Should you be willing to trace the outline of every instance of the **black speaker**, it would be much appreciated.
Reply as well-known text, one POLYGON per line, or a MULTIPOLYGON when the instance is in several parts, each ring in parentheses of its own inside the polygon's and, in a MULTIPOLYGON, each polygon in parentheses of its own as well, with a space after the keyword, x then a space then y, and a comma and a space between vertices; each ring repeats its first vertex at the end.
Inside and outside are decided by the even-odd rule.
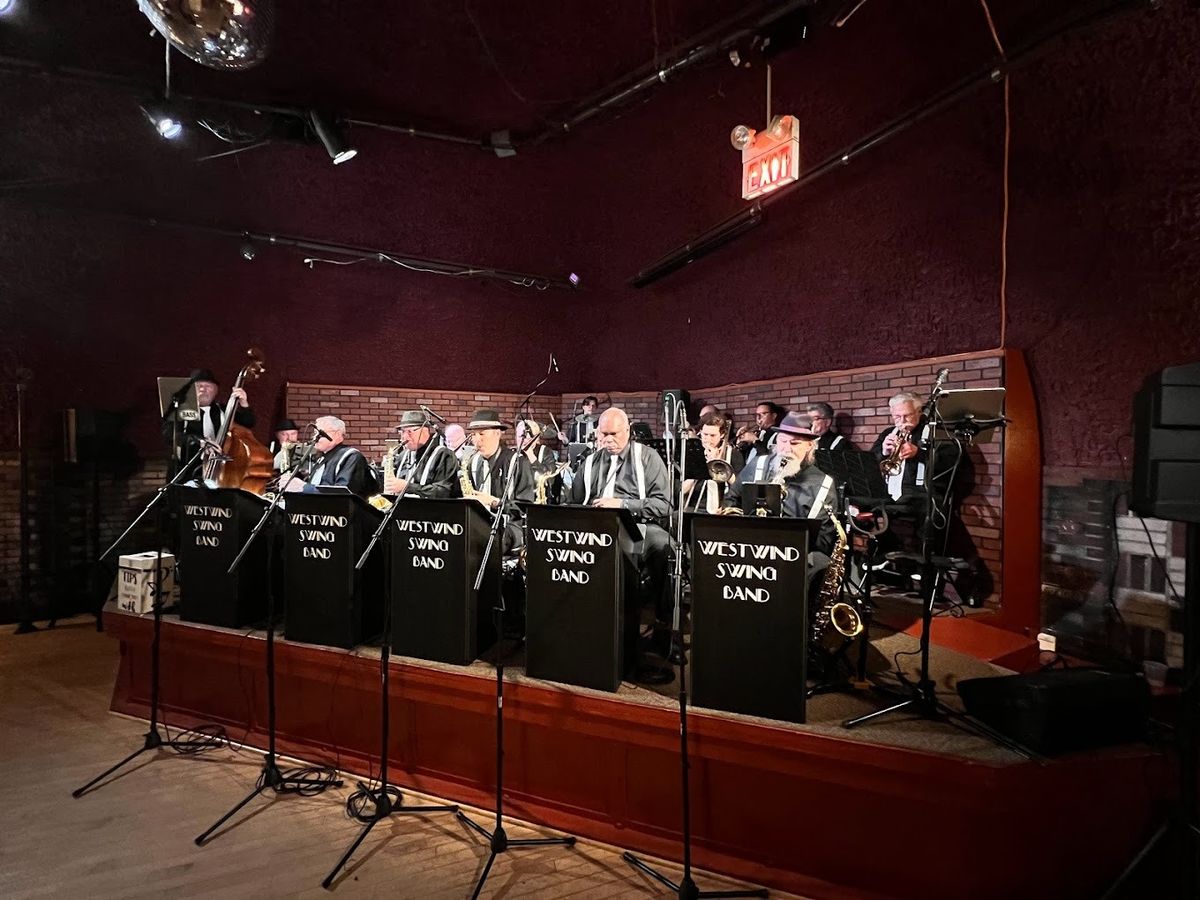
POLYGON ((958 691, 967 713, 1039 754, 1048 755, 1144 740, 1150 699, 1148 684, 1138 675, 1080 668, 1050 670, 1036 673, 959 681, 958 691))
POLYGON ((1176 521, 1200 522, 1200 363, 1161 370, 1148 378, 1134 400, 1134 465, 1129 507, 1141 515, 1176 521))
POLYGON ((665 389, 659 392, 658 401, 658 410, 663 422, 664 427, 669 427, 676 414, 676 407, 682 405, 685 414, 683 418, 687 418, 691 401, 689 392, 681 389, 665 389))

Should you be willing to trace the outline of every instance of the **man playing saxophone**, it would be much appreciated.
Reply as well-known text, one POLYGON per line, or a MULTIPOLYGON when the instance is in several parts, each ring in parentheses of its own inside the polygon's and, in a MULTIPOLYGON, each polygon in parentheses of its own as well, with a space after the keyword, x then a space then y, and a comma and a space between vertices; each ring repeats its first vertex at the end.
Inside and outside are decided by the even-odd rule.
POLYGON ((395 460, 394 471, 384 473, 384 494, 394 497, 402 493, 407 497, 446 498, 455 494, 458 459, 430 425, 428 417, 419 410, 408 410, 403 413, 397 430, 403 446, 395 460))
POLYGON ((532 502, 535 494, 534 476, 529 461, 519 450, 503 446, 503 432, 509 427, 501 421, 498 411, 494 409, 480 409, 466 427, 476 451, 470 458, 463 461, 459 473, 463 494, 477 501, 491 512, 503 514, 507 519, 502 535, 502 549, 505 554, 515 553, 524 543, 523 523, 525 518, 516 501, 532 502), (501 501, 511 472, 513 484, 508 496, 508 502, 501 509, 501 501))

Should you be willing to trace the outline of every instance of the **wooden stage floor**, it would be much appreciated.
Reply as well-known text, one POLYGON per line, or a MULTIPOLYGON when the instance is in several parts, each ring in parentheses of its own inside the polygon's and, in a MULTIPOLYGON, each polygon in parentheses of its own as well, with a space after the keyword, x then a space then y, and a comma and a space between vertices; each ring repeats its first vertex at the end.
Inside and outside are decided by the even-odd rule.
MULTIPOLYGON (((5 898, 62 897, 327 897, 467 898, 487 856, 487 848, 451 815, 398 817, 376 826, 331 894, 319 884, 361 827, 344 814, 344 800, 353 785, 312 798, 264 798, 253 803, 245 820, 198 849, 192 839, 244 795, 256 777, 262 758, 253 751, 220 751, 187 758, 169 751, 145 755, 112 782, 75 801, 69 793, 141 744, 145 722, 108 713, 118 664, 118 643, 81 618, 49 631, 15 637, 7 626, 0 633, 0 755, 6 777, 0 809, 0 896, 5 898)), ((574 900, 664 896, 655 884, 622 862, 617 849, 582 838, 575 848, 517 849, 498 859, 483 896, 513 898, 570 898, 574 900)), ((719 875, 696 875, 703 888, 732 889, 741 884, 719 875)), ((509 820, 511 838, 543 835, 509 820)))

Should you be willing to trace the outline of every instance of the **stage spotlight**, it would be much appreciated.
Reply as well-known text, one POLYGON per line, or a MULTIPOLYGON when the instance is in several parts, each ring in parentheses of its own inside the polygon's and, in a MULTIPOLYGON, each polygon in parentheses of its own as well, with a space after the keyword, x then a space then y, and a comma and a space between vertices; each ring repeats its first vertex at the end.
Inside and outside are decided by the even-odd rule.
POLYGON ((253 261, 256 256, 256 249, 252 242, 245 240, 241 245, 240 250, 241 256, 247 261, 253 261))
POLYGON ((340 131, 333 120, 314 110, 309 112, 309 122, 316 135, 335 165, 343 163, 353 158, 357 154, 357 150, 349 147, 340 131))
POLYGON ((572 286, 578 286, 580 281, 580 277, 575 273, 573 272, 569 274, 568 280, 572 286))
POLYGON ((0 16, 5 16, 16 11, 17 4, 16 0, 0 0, 0 16))
POLYGON ((741 151, 746 147, 753 143, 756 134, 756 130, 744 125, 738 125, 732 129, 730 136, 730 140, 734 149, 741 151))
POLYGON ((160 136, 168 140, 174 140, 182 134, 183 128, 181 121, 160 101, 149 101, 141 105, 142 112, 153 125, 160 136))

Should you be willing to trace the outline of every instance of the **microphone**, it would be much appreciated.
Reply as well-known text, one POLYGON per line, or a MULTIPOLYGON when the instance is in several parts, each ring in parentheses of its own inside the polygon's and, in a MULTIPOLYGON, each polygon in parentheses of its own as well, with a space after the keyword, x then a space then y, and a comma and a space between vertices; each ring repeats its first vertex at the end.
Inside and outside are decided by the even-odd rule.
POLYGON ((942 391, 943 386, 947 381, 949 374, 949 368, 943 368, 938 371, 931 393, 931 397, 939 396, 942 391))
POLYGON ((559 373, 559 367, 553 353, 550 353, 550 362, 554 372, 559 373))
POLYGON ((314 422, 310 426, 314 432, 314 440, 322 438, 328 440, 332 440, 331 436, 323 430, 314 422))
POLYGON ((419 409, 439 422, 445 424, 446 419, 425 405, 420 405, 419 409))

